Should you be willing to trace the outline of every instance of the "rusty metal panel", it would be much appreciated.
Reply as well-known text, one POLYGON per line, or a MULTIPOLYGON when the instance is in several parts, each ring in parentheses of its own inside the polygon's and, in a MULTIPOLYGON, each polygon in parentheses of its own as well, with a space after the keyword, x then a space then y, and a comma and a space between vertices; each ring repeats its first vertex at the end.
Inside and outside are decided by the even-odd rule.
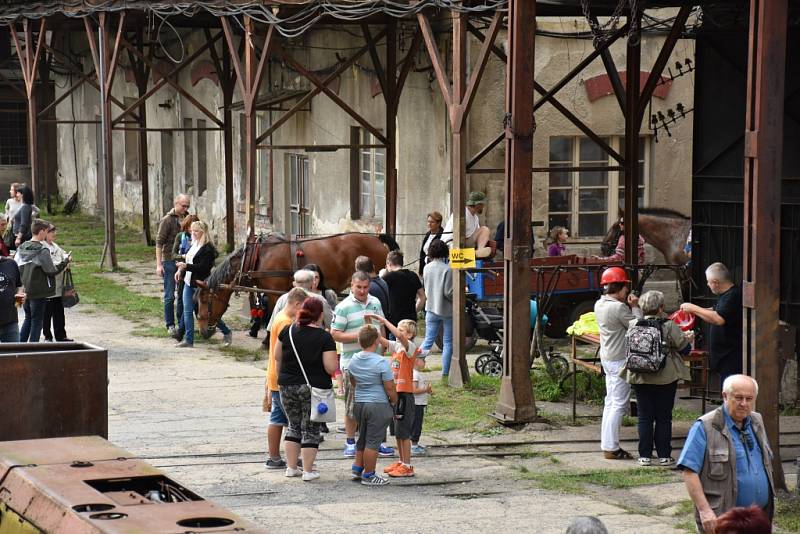
POLYGON ((182 533, 192 531, 213 532, 264 532, 234 514, 204 499, 143 461, 135 458, 129 453, 96 436, 16 441, 0 443, 0 504, 43 532, 67 532, 71 534, 108 533, 128 534, 145 532, 182 533))
POLYGON ((0 406, 5 407, 0 412, 0 441, 88 435, 98 435, 106 437, 108 432, 107 371, 107 351, 97 346, 80 343, 3 343, 0 347, 0 406))

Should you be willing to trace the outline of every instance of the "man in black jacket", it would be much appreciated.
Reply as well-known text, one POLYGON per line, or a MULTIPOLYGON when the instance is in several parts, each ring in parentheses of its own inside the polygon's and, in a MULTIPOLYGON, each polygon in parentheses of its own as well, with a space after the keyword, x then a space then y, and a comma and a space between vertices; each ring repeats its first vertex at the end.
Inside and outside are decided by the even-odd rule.
POLYGON ((43 326, 44 312, 47 298, 55 295, 55 284, 54 275, 60 273, 69 265, 70 259, 69 255, 58 265, 53 264, 49 249, 42 244, 45 240, 50 223, 40 219, 35 219, 31 226, 32 238, 19 246, 15 259, 19 267, 23 284, 25 287, 26 297, 24 305, 25 318, 19 334, 21 342, 38 342, 43 326))

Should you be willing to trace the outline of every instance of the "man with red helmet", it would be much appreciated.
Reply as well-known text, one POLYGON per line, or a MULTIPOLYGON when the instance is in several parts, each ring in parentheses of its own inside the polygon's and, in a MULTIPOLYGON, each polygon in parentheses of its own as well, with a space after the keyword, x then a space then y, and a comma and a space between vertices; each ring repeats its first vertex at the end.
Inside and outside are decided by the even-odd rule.
POLYGON ((626 351, 626 334, 631 320, 640 319, 644 316, 638 306, 638 297, 631 294, 629 277, 622 267, 611 267, 602 273, 601 284, 604 288, 604 293, 596 303, 594 309, 600 334, 600 356, 605 375, 606 391, 601 427, 601 448, 606 459, 633 459, 629 453, 619 447, 619 430, 630 398, 630 385, 618 375, 625 363, 626 351))

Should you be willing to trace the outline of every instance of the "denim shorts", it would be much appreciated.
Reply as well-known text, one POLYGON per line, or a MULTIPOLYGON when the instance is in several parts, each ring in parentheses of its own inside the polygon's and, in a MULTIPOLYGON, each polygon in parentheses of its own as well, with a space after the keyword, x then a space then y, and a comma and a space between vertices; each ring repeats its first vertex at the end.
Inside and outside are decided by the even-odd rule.
POLYGON ((277 391, 271 391, 272 408, 269 419, 269 424, 284 427, 288 425, 288 420, 284 411, 279 392, 277 391))

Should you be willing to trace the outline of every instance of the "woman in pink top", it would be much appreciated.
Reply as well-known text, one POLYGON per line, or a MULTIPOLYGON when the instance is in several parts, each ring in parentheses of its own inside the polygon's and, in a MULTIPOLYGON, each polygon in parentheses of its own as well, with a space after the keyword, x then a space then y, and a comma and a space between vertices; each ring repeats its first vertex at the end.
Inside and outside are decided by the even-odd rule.
MULTIPOLYGON (((603 257, 597 256, 592 257, 607 262, 624 262, 625 258, 625 245, 624 222, 621 218, 619 222, 620 229, 622 232, 617 243, 614 253, 610 256, 603 257)), ((638 264, 645 264, 645 248, 644 250, 645 240, 640 234, 638 237, 637 255, 638 259, 638 264)))

